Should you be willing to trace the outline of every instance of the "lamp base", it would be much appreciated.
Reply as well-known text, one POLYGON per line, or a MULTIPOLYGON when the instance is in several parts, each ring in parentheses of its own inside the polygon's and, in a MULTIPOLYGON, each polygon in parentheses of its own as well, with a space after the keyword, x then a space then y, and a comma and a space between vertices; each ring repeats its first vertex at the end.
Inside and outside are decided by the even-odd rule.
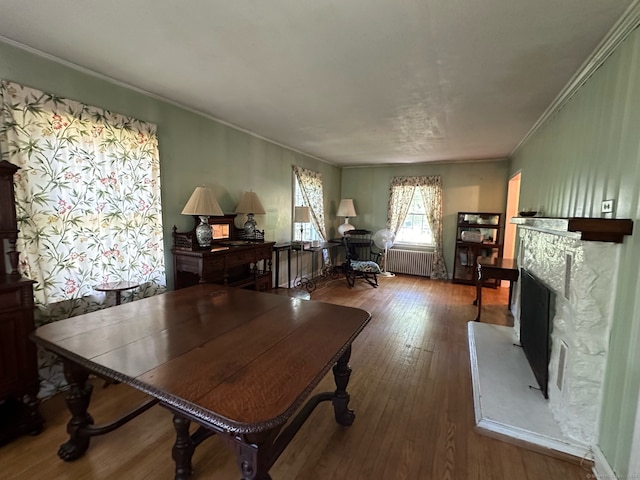
POLYGON ((256 230, 257 224, 254 218, 254 214, 250 213, 248 214, 247 215, 247 219, 243 226, 244 232, 244 236, 248 238, 254 237, 256 233, 256 230))
POLYGON ((199 216, 201 223, 196 226, 195 232, 196 238, 200 247, 203 248, 210 248, 212 241, 212 232, 211 227, 208 223, 208 216, 199 216))
POLYGON ((338 228, 338 232, 342 238, 344 236, 346 232, 350 231, 355 229, 356 228, 352 225, 348 223, 348 218, 345 218, 345 223, 341 224, 338 228))

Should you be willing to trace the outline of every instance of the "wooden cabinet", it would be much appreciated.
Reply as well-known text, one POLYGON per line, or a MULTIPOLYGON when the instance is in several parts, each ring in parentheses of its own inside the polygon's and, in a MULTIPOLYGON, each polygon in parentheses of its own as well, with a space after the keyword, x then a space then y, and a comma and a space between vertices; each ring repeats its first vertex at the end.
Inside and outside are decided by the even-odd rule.
POLYGON ((183 288, 200 283, 216 283, 264 291, 272 288, 272 274, 271 269, 274 242, 247 241, 239 239, 239 229, 234 228, 234 221, 235 215, 227 215, 209 218, 209 222, 212 226, 214 231, 214 242, 211 248, 203 249, 199 248, 195 239, 194 231, 180 233, 173 229, 174 245, 172 249, 174 268, 174 277, 175 289, 183 288))
MULTIPOLYGON (((478 257, 495 258, 502 257, 503 239, 503 215, 499 213, 471 212, 458 212, 457 218, 454 268, 452 280, 456 283, 474 284, 478 257)), ((498 286, 498 280, 487 280, 485 286, 498 286)))
POLYGON ((176 249, 172 249, 174 264, 174 274, 175 290, 201 283, 216 283, 240 287, 246 287, 261 291, 272 289, 271 268, 274 241, 257 243, 252 242, 230 241, 231 245, 224 245, 225 242, 213 245, 211 249, 190 251, 176 249))
POLYGON ((39 388, 36 347, 29 337, 34 328, 33 281, 22 277, 17 271, 18 253, 15 249, 17 234, 13 185, 13 175, 19 168, 3 160, 0 164, 0 269, 0 445, 17 435, 27 433, 35 434, 41 432, 43 420, 38 411, 37 395, 39 388), (9 266, 5 262, 5 248, 9 261, 9 266))

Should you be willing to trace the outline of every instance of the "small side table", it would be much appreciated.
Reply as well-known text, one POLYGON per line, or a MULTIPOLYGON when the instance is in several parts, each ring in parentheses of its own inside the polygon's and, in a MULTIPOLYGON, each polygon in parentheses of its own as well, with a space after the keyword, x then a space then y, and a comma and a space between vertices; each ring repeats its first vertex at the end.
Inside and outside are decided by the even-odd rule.
POLYGON ((275 253, 276 262, 275 269, 275 277, 274 288, 276 289, 280 288, 279 285, 280 258, 280 251, 287 251, 287 266, 288 270, 287 283, 287 289, 291 287, 291 257, 292 243, 277 243, 273 246, 273 250, 275 253))
POLYGON ((491 259, 484 259, 478 258, 476 277, 476 299, 473 304, 478 307, 477 317, 473 320, 480 323, 482 303, 482 288, 484 281, 488 279, 507 280, 510 282, 508 304, 507 309, 511 306, 513 283, 517 281, 519 276, 519 269, 516 261, 512 259, 497 258, 491 259))
POLYGON ((137 282, 124 281, 118 282, 112 282, 101 284, 93 288, 97 291, 106 292, 106 293, 113 292, 115 293, 116 305, 121 305, 121 293, 124 291, 136 288, 140 286, 137 282))

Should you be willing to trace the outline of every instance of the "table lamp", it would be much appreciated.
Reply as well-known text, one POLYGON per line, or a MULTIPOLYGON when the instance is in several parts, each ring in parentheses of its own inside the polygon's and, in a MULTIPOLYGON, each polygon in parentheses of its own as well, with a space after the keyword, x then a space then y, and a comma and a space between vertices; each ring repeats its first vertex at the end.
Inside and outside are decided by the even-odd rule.
POLYGON ((349 217, 355 217, 356 215, 354 204, 352 199, 341 199, 336 215, 339 217, 345 217, 345 222, 338 227, 338 231, 340 236, 344 236, 346 232, 356 229, 354 226, 349 224, 349 217))
POLYGON ((257 225, 253 214, 264 214, 266 213, 256 193, 252 191, 248 192, 245 192, 241 200, 236 209, 236 213, 242 213, 247 214, 247 219, 244 225, 244 236, 250 238, 256 238, 257 225))
POLYGON ((212 238, 212 234, 211 227, 208 222, 209 216, 219 216, 224 215, 212 191, 208 188, 204 186, 197 186, 181 213, 187 215, 194 215, 199 217, 200 221, 195 230, 196 238, 201 248, 207 248, 211 246, 212 238))
POLYGON ((308 206, 295 206, 294 211, 294 223, 300 223, 300 241, 303 242, 303 228, 304 230, 303 223, 310 223, 310 210, 308 206))

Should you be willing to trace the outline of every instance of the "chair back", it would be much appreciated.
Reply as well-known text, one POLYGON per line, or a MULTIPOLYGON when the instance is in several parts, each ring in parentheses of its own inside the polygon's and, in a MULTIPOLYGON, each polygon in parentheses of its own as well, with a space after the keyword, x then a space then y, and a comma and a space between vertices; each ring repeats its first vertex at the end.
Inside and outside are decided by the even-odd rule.
POLYGON ((345 251, 347 252, 347 256, 352 260, 370 260, 372 243, 370 230, 355 229, 345 233, 344 240, 345 238, 345 251))

